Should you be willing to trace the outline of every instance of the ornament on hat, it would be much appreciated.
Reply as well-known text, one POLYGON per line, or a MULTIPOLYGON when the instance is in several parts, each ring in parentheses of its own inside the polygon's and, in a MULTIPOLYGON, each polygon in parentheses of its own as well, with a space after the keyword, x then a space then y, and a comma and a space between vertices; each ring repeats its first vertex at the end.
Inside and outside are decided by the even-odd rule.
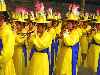
POLYGON ((79 15, 79 10, 78 12, 79 6, 80 5, 73 4, 72 10, 73 14, 80 16, 79 15))
POLYGON ((50 21, 46 21, 46 15, 44 9, 44 4, 41 2, 37 2, 35 6, 36 18, 37 19, 35 19, 37 23, 48 23, 50 21))
POLYGON ((79 13, 80 14, 78 10, 79 9, 79 5, 75 4, 70 4, 69 7, 69 12, 66 14, 67 20, 76 21, 78 21, 79 17, 79 13))
POLYGON ((16 15, 14 19, 16 19, 22 22, 26 22, 23 20, 28 19, 28 12, 27 8, 23 7, 17 7, 15 10, 15 15, 16 15))
POLYGON ((47 19, 53 19, 53 9, 52 8, 48 8, 47 13, 47 19))
POLYGON ((31 21, 35 22, 35 18, 34 13, 33 11, 30 11, 30 15, 29 16, 31 21))
POLYGON ((6 8, 6 4, 4 0, 0 0, 0 11, 6 11, 7 9, 6 8))
POLYGON ((99 16, 100 14, 100 8, 97 8, 96 11, 97 16, 99 16))

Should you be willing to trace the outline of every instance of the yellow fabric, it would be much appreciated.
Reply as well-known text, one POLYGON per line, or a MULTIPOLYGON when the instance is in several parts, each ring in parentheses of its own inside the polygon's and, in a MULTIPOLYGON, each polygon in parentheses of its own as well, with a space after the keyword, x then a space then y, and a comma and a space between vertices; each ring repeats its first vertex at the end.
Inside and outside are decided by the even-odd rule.
POLYGON ((98 63, 100 50, 100 46, 94 45, 92 45, 89 49, 87 61, 88 67, 90 68, 95 72, 97 72, 98 63))
POLYGON ((65 45, 72 46, 77 43, 79 42, 79 37, 80 39, 79 34, 79 33, 75 28, 72 32, 64 37, 64 42, 67 44, 65 45))
POLYGON ((78 64, 76 65, 80 66, 82 62, 81 51, 81 46, 79 47, 78 56, 78 64))
POLYGON ((50 32, 45 31, 42 36, 43 37, 36 36, 38 35, 34 36, 34 34, 31 39, 32 40, 34 45, 35 45, 37 50, 39 50, 39 51, 49 47, 51 45, 53 37, 55 37, 52 35, 56 33, 53 31, 55 30, 51 29, 50 32), (50 33, 50 34, 49 35, 49 33, 50 33))
POLYGON ((55 28, 56 34, 60 34, 61 30, 62 23, 63 22, 59 23, 57 27, 55 28))
POLYGON ((19 75, 24 75, 25 73, 25 59, 24 61, 25 58, 24 57, 22 45, 24 44, 25 37, 24 39, 21 35, 14 35, 16 36, 15 39, 15 45, 13 58, 15 67, 16 74, 19 75))
POLYGON ((1 50, 0 61, 0 68, 1 66, 0 71, 0 75, 16 75, 15 72, 15 70, 12 58, 14 51, 14 43, 15 41, 13 33, 9 28, 10 27, 6 25, 8 24, 4 23, 5 24, 1 27, 0 28, 0 38, 2 39, 3 47, 2 52, 1 50))
POLYGON ((82 49, 81 53, 83 53, 87 54, 88 46, 88 40, 86 35, 83 35, 80 40, 81 51, 82 49))
POLYGON ((66 47, 62 45, 60 49, 59 50, 59 51, 56 63, 56 75, 72 75, 72 49, 70 47, 66 47), (66 67, 65 68, 65 66, 66 66, 66 67))
POLYGON ((37 52, 33 54, 32 59, 29 66, 28 75, 49 75, 49 64, 48 57, 47 53, 39 53, 37 52))
POLYGON ((64 35, 64 40, 63 38, 64 42, 64 43, 62 41, 62 45, 57 58, 56 67, 56 74, 59 75, 72 75, 72 51, 71 47, 66 47, 68 46, 72 46, 77 43, 79 42, 79 37, 80 39, 81 34, 79 34, 80 29, 79 31, 79 29, 74 29, 73 31, 68 34, 68 33, 64 35), (66 46, 64 45, 65 42, 66 46), (65 68, 65 66, 66 66, 66 67, 65 68))
MULTIPOLYGON (((100 51, 100 46, 98 45, 93 44, 89 49, 88 56, 88 60, 87 58, 88 61, 87 62, 89 67, 95 72, 97 72, 98 63, 100 51)), ((96 42, 96 43, 100 44, 100 37, 99 39, 100 36, 97 35, 100 35, 100 32, 98 32, 93 36, 95 37, 93 37, 96 42)))
MULTIPOLYGON (((34 53, 30 62, 28 69, 28 75, 49 75, 49 62, 47 53, 41 53, 35 52, 37 53, 34 53)), ((53 39, 55 34, 55 30, 53 28, 51 29, 47 32, 46 30, 40 38, 38 35, 33 35, 30 40, 31 42, 32 40, 32 44, 36 46, 34 47, 39 51, 40 51, 51 46, 52 40, 53 39)))
POLYGON ((0 0, 0 11, 6 11, 7 9, 6 10, 6 5, 4 1, 2 3, 0 0))
POLYGON ((96 43, 100 44, 100 32, 97 32, 95 36, 94 34, 94 39, 96 42, 96 43))

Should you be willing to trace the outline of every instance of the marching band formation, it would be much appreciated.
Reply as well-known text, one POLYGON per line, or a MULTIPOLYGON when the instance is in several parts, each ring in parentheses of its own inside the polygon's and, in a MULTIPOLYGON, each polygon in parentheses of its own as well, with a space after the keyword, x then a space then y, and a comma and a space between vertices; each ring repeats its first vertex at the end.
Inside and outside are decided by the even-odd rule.
POLYGON ((99 9, 98 11, 97 9, 97 14, 90 16, 89 13, 85 12, 86 13, 80 13, 78 10, 79 6, 76 4, 70 4, 69 6, 69 10, 66 14, 64 18, 62 18, 61 13, 58 11, 54 11, 53 8, 49 8, 45 11, 44 3, 37 1, 34 6, 35 8, 34 12, 29 10, 24 7, 17 7, 14 12, 13 10, 11 13, 12 19, 11 18, 9 22, 8 19, 7 14, 7 10, 5 2, 4 1, 0 3, 0 75, 77 75, 78 69, 79 66, 82 65, 87 68, 91 69, 93 72, 97 72, 97 75, 100 75, 100 13, 99 9))

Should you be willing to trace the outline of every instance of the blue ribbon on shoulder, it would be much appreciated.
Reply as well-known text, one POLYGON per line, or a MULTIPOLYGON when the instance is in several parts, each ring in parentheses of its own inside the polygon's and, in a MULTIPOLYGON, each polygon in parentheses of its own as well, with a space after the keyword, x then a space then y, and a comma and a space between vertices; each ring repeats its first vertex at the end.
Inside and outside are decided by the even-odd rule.
POLYGON ((25 61, 25 66, 27 66, 27 49, 25 45, 23 45, 23 50, 25 61))
POLYGON ((2 40, 1 38, 0 41, 0 53, 1 55, 1 51, 3 47, 2 40))

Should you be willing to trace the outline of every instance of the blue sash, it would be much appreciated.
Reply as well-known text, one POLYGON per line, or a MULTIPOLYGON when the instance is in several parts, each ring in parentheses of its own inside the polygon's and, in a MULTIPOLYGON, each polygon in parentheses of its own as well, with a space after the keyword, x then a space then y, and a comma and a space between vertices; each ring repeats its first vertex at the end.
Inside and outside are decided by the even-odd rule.
POLYGON ((29 60, 31 60, 32 56, 35 52, 47 53, 48 54, 48 58, 50 61, 50 55, 49 48, 43 49, 42 51, 38 51, 34 48, 32 48, 31 51, 30 55, 29 60))
POLYGON ((97 71, 97 75, 100 75, 100 53, 99 55, 98 66, 97 71))
POLYGON ((57 38, 54 40, 52 40, 51 51, 51 67, 50 65, 51 71, 51 75, 52 75, 53 72, 54 74, 54 60, 55 62, 54 57, 58 56, 57 55, 58 51, 58 45, 59 43, 57 38))
POLYGON ((25 45, 23 45, 23 50, 25 61, 25 66, 27 66, 27 49, 25 45))
POLYGON ((1 38, 0 41, 0 53, 1 55, 1 51, 3 47, 2 40, 1 38))
POLYGON ((72 75, 76 75, 76 67, 78 56, 79 44, 78 42, 77 45, 76 43, 73 47, 72 45, 72 75))
MULTIPOLYGON (((49 66, 50 69, 50 60, 51 58, 50 57, 50 53, 49 48, 44 49, 41 51, 37 51, 37 49, 33 48, 32 47, 30 55, 29 60, 31 60, 32 56, 35 52, 46 53, 48 54, 49 66)), ((49 69, 49 74, 50 72, 50 71, 49 69)), ((37 57, 37 59, 38 59, 38 58, 37 57)))

